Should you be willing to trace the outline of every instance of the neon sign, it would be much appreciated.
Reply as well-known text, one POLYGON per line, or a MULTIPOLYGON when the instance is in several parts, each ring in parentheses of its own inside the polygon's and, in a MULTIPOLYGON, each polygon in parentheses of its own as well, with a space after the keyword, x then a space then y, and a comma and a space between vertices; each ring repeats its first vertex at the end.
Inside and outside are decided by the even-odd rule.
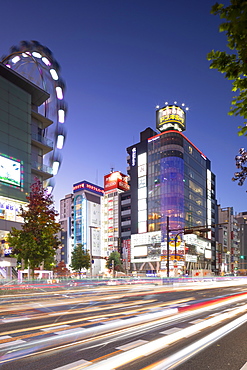
POLYGON ((179 131, 184 131, 186 127, 185 126, 186 121, 185 117, 185 113, 183 109, 175 105, 167 105, 167 106, 160 109, 156 111, 156 128, 161 132, 171 128, 175 129, 179 131))
POLYGON ((85 190, 87 190, 100 195, 104 195, 104 189, 100 187, 90 183, 86 181, 83 181, 79 183, 73 185, 73 191, 74 193, 78 191, 85 190))

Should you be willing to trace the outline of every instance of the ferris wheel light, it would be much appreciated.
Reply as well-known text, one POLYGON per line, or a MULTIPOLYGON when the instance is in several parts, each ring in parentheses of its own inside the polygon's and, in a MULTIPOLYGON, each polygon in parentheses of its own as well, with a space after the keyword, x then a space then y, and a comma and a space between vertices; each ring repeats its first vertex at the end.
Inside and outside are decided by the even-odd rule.
POLYGON ((56 91, 57 97, 60 101, 61 100, 63 99, 63 92, 61 87, 56 87, 56 91))
POLYGON ((62 135, 58 135, 57 140, 57 147, 58 149, 62 149, 63 148, 64 140, 64 136, 62 135))
POLYGON ((48 194, 51 194, 53 189, 53 187, 51 186, 47 186, 46 189, 48 194))
POLYGON ((58 120, 60 123, 64 123, 65 121, 65 114, 64 110, 60 109, 58 111, 58 120))
POLYGON ((13 64, 17 63, 20 59, 20 57, 18 55, 16 56, 12 59, 12 63, 15 63, 13 64))
MULTIPOLYGON (((60 169, 62 160, 60 156, 64 146, 66 138, 66 129, 64 125, 66 118, 67 106, 64 101, 65 89, 66 91, 65 84, 60 75, 60 67, 58 63, 53 57, 52 52, 47 48, 43 46, 37 41, 22 41, 19 47, 11 47, 9 56, 4 58, 4 65, 9 68, 12 69, 31 81, 43 89, 49 94, 49 98, 38 107, 38 113, 48 118, 53 123, 44 130, 44 138, 48 140, 52 144, 51 149, 44 157, 44 165, 50 167, 53 176, 55 177, 60 169)), ((51 178, 47 184, 51 185, 51 178)), ((54 184, 50 187, 53 188, 54 184)))
POLYGON ((42 57, 42 59, 43 63, 47 65, 48 66, 52 65, 51 64, 51 63, 46 57, 42 57))
POLYGON ((37 52, 33 52, 32 55, 37 58, 41 58, 43 56, 41 54, 37 52))
POLYGON ((56 71, 54 70, 56 69, 50 69, 50 73, 51 75, 54 80, 58 80, 58 76, 56 71))
POLYGON ((53 164, 53 175, 56 175, 58 173, 59 165, 60 163, 58 161, 54 161, 53 164))

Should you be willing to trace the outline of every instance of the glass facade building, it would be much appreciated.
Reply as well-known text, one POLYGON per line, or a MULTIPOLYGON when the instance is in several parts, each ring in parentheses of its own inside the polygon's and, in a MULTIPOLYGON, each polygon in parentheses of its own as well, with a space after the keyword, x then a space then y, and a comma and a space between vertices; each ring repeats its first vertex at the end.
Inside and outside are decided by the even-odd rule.
POLYGON ((177 107, 169 107, 161 109, 158 114, 159 126, 163 131, 159 133, 149 128, 140 133, 140 142, 127 148, 128 175, 130 179, 131 213, 131 261, 133 269, 139 272, 145 270, 155 274, 166 269, 168 250, 170 254, 170 260, 178 260, 178 269, 184 272, 189 265, 191 269, 208 269, 216 271, 216 254, 215 229, 216 219, 215 176, 211 171, 211 162, 183 133, 185 126, 185 117, 177 107), (186 241, 188 235, 184 235, 184 228, 192 232, 192 227, 195 232, 193 237, 186 241), (169 241, 166 239, 169 233, 169 241))
POLYGON ((161 230, 162 234, 166 235, 166 217, 169 216, 170 228, 173 229, 189 228, 193 226, 204 226, 207 222, 207 204, 206 200, 207 196, 207 168, 209 164, 207 159, 182 133, 174 131, 168 131, 148 139, 148 231, 156 231, 161 230))

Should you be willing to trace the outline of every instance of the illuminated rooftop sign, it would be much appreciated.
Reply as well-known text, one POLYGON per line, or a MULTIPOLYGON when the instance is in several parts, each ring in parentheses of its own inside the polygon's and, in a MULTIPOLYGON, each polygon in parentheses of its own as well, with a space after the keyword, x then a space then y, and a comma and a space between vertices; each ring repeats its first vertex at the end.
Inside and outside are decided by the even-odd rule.
POLYGON ((96 185, 90 183, 86 181, 83 181, 79 183, 73 185, 73 193, 80 191, 86 190, 97 194, 100 195, 104 195, 104 189, 96 185))
POLYGON ((185 112, 183 109, 176 105, 168 105, 162 108, 161 108, 156 111, 156 127, 160 132, 172 129, 174 129, 178 131, 184 131, 186 128, 186 117, 185 112))
POLYGON ((104 176, 104 190, 107 191, 115 189, 119 189, 125 191, 129 190, 128 179, 128 177, 120 172, 118 171, 116 171, 104 176))

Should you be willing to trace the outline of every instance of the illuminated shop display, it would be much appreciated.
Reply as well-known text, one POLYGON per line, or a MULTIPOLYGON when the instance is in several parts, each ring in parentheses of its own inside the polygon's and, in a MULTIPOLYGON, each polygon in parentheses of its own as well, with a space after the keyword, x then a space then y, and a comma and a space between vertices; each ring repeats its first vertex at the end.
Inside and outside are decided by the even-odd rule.
POLYGON ((161 232, 159 231, 157 232, 150 232, 139 234, 132 234, 131 237, 131 247, 132 253, 131 258, 132 262, 160 261, 161 249, 161 232))
POLYGON ((18 222, 23 222, 22 216, 21 218, 20 216, 20 208, 22 205, 23 209, 27 203, 4 197, 0 196, 0 219, 1 219, 18 222))
POLYGON ((5 183, 5 184, 10 186, 22 188, 23 186, 23 162, 15 158, 7 156, 7 155, 1 153, 0 156, 0 182, 5 183))

